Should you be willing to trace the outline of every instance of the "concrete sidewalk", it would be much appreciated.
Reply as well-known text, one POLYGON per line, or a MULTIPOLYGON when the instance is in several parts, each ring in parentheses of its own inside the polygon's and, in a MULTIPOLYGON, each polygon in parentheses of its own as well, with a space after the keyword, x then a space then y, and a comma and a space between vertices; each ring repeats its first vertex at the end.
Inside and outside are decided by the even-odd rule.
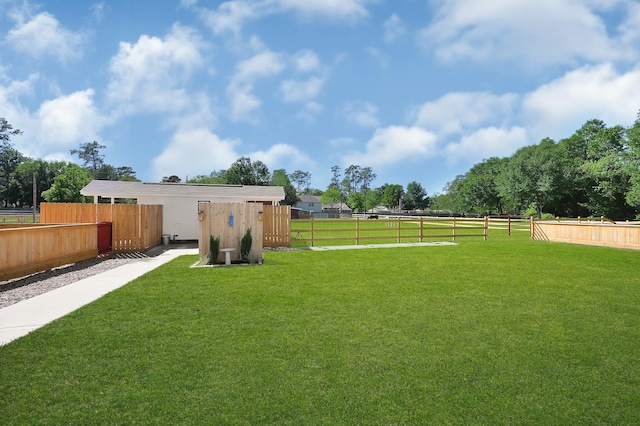
POLYGON ((162 251, 154 257, 149 257, 126 264, 100 274, 95 275, 40 295, 0 309, 0 345, 4 345, 73 311, 132 281, 136 278, 182 255, 189 254, 198 254, 198 248, 177 248, 162 251))

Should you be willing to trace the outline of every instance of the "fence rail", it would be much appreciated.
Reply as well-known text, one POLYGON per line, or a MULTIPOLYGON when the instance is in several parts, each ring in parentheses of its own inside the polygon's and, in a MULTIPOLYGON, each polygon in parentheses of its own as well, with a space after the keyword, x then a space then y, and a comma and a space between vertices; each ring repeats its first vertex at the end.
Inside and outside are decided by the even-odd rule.
POLYGON ((454 240, 458 238, 475 237, 481 237, 486 240, 488 234, 489 222, 488 217, 482 220, 462 218, 451 218, 397 217, 393 218, 365 219, 325 219, 295 220, 291 224, 292 245, 308 245, 352 244, 359 245, 363 243, 406 242, 422 242, 426 240, 454 240))
POLYGON ((97 224, 55 225, 0 225, 0 281, 28 275, 55 267, 96 257, 98 253, 97 242, 97 224))

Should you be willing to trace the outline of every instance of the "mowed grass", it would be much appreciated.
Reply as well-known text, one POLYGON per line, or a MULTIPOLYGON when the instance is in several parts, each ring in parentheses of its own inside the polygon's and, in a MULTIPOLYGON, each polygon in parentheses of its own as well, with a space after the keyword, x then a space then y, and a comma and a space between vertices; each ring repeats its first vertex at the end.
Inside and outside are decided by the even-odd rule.
POLYGON ((266 252, 263 266, 189 269, 198 258, 185 255, 89 305, 0 349, 0 424, 439 424, 637 424, 640 413, 640 252, 533 241, 522 238, 495 238, 486 242, 474 239, 450 246, 311 252, 266 252))

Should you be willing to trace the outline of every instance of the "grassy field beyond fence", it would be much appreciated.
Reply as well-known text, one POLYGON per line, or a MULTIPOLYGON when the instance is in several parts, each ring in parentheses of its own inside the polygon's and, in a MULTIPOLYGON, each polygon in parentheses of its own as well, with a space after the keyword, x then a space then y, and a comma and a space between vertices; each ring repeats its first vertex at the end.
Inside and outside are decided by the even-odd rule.
POLYGON ((294 247, 371 244, 390 243, 406 243, 436 241, 455 241, 462 238, 474 238, 487 239, 490 230, 505 231, 510 234, 519 230, 529 231, 529 221, 514 219, 472 218, 408 217, 386 217, 382 216, 377 219, 308 219, 292 220, 291 225, 291 244, 294 247))
POLYGON ((522 238, 464 239, 452 246, 335 251, 265 252, 263 266, 190 269, 198 256, 184 256, 149 273, 101 299, 0 349, 0 424, 306 424, 637 424, 640 408, 640 259, 635 251, 531 241, 524 232, 522 238))

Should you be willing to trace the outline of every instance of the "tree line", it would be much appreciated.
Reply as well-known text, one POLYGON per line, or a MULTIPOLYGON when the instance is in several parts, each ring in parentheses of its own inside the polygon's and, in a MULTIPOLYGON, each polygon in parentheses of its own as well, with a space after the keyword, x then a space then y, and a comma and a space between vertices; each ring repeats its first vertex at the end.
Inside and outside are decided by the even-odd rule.
POLYGON ((614 220, 635 218, 640 211, 640 113, 632 126, 626 128, 620 125, 609 127, 601 120, 589 120, 571 136, 557 142, 547 137, 535 145, 523 147, 509 157, 502 158, 492 157, 474 165, 467 173, 458 176, 446 185, 443 193, 433 198, 433 208, 464 215, 510 214, 527 216, 572 217, 604 216, 614 220))

